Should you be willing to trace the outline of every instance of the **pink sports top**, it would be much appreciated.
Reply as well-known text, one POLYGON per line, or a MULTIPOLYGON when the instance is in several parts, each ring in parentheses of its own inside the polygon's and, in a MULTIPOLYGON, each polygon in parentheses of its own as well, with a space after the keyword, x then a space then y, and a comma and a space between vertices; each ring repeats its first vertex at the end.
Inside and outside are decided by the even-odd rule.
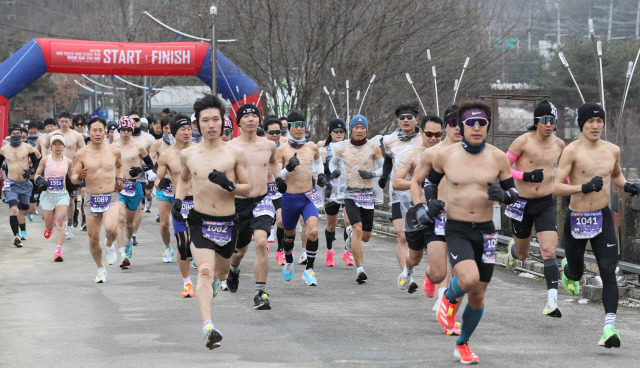
POLYGON ((65 157, 63 156, 62 160, 58 161, 54 160, 51 154, 47 155, 48 159, 44 169, 44 177, 49 178, 60 177, 65 178, 68 171, 68 164, 65 157))

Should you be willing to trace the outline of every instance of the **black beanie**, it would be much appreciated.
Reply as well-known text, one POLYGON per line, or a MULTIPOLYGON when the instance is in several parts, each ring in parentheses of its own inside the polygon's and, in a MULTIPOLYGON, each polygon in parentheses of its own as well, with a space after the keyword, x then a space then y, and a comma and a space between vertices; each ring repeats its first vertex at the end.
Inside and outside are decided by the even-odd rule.
POLYGON ((330 132, 337 128, 341 128, 346 130, 346 125, 344 121, 338 118, 334 118, 330 120, 329 125, 329 130, 330 132))
POLYGON ((56 125, 57 127, 58 123, 52 118, 48 118, 44 120, 44 126, 46 127, 48 125, 56 125))
POLYGON ((534 110, 534 125, 537 121, 537 118, 544 116, 549 116, 549 115, 553 116, 557 118, 557 110, 555 106, 550 102, 548 100, 544 100, 537 104, 534 110))
POLYGON ((306 121, 305 117, 304 116, 301 111, 295 110, 291 110, 287 117, 287 121, 290 122, 306 121))
POLYGON ((578 116, 577 121, 581 132, 586 121, 592 118, 597 117, 602 118, 605 122, 605 112, 603 108, 599 104, 591 102, 587 102, 582 105, 577 109, 577 114, 578 116))
POLYGON ((259 119, 259 122, 261 122, 261 116, 260 112, 256 106, 252 104, 245 104, 241 106, 237 109, 236 116, 236 124, 240 125, 240 119, 245 115, 251 113, 253 113, 257 115, 259 119))

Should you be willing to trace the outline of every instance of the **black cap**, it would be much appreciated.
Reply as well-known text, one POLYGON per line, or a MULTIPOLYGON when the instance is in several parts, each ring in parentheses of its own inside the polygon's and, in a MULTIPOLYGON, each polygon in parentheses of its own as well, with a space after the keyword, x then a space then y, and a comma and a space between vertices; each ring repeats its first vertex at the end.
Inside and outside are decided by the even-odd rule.
POLYGON ((306 119, 302 112, 297 110, 291 110, 288 115, 287 117, 287 121, 290 122, 306 121, 306 119))
POLYGON ((557 110, 555 106, 550 102, 548 100, 544 100, 539 103, 536 106, 534 110, 534 123, 536 122, 536 118, 544 116, 549 116, 549 115, 553 116, 557 118, 557 110))
POLYGON ((578 116, 577 121, 581 132, 586 121, 592 118, 597 117, 602 118, 605 122, 605 112, 601 105, 596 103, 591 102, 587 102, 582 105, 577 109, 577 114, 578 116))
POLYGON ((245 104, 241 106, 237 109, 236 116, 236 124, 240 125, 239 124, 240 120, 244 115, 251 113, 253 113, 257 115, 259 119, 259 122, 261 122, 261 115, 259 110, 255 105, 251 104, 245 104))
POLYGON ((337 118, 334 118, 330 120, 329 125, 329 131, 333 131, 332 130, 337 128, 341 128, 346 130, 346 126, 345 122, 341 119, 337 118))

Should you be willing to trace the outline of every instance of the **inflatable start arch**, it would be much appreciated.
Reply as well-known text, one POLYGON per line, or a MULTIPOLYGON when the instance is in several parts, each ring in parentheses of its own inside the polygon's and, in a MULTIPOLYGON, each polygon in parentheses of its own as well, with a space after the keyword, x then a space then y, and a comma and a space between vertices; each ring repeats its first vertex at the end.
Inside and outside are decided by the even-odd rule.
MULTIPOLYGON (((6 136, 9 114, 9 100, 46 73, 121 75, 175 76, 197 76, 207 85, 211 85, 211 48, 208 43, 190 42, 147 43, 86 41, 34 38, 0 65, 0 136, 6 136)), ((258 105, 259 89, 255 82, 219 51, 216 51, 218 93, 231 102, 233 111, 245 101, 258 105)))

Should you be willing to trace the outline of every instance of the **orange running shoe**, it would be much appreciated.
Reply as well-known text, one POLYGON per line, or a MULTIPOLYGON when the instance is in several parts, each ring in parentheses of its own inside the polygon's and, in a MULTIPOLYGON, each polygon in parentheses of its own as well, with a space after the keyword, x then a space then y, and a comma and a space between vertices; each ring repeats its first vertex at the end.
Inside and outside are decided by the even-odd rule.
POLYGON ((44 236, 46 239, 50 238, 50 237, 52 233, 52 231, 49 231, 45 229, 44 232, 44 236))
POLYGON ((469 349, 468 343, 461 345, 456 345, 456 349, 454 352, 454 356, 459 359, 460 359, 460 363, 465 364, 478 364, 479 360, 478 356, 469 349))
POLYGON ((59 248, 58 247, 54 255, 54 262, 63 262, 63 258, 61 253, 61 249, 59 248))
POLYGON ((342 258, 345 264, 345 266, 350 266, 355 265, 355 263, 352 255, 350 251, 345 250, 345 251, 342 258))
POLYGON ((185 286, 184 287, 181 296, 183 298, 187 298, 194 297, 194 288, 192 284, 193 283, 189 283, 185 286))
POLYGON ((449 329, 445 328, 444 328, 443 332, 447 335, 452 336, 458 336, 461 334, 460 323, 458 322, 456 322, 455 327, 449 329))
POLYGON ((455 304, 449 302, 444 294, 440 301, 440 304, 437 311, 436 318, 441 325, 446 328, 453 328, 455 325, 455 304))

